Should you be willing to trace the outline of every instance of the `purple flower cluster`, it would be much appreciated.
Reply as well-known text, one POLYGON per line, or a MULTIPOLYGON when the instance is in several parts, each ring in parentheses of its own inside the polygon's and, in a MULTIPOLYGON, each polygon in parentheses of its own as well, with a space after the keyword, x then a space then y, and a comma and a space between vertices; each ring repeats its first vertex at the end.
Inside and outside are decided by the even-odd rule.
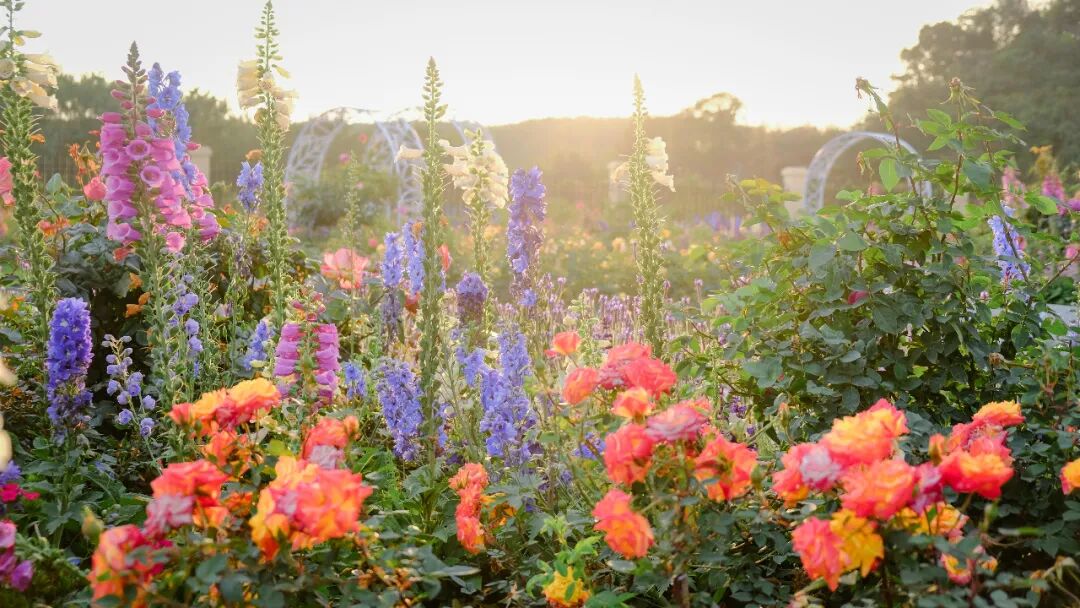
POLYGON ((456 288, 458 312, 459 318, 462 325, 478 324, 482 321, 484 305, 489 293, 488 288, 478 274, 466 271, 456 288))
POLYGON ((296 323, 286 323, 282 328, 276 347, 274 376, 288 378, 296 373, 299 360, 299 351, 301 336, 301 327, 296 323))
POLYGON ((363 369, 360 365, 350 360, 343 365, 343 370, 344 382, 346 390, 346 399, 351 401, 356 398, 363 398, 367 392, 367 387, 363 369))
MULTIPOLYGON (((1002 282, 1007 285, 1012 281, 1021 277, 1030 270, 1030 266, 1023 259, 1023 251, 1018 234, 1011 224, 998 215, 994 215, 987 221, 993 233, 993 249, 998 258, 998 264, 1002 274, 1002 282)), ((1011 208, 1006 207, 1006 213, 1011 212, 1011 208)))
POLYGON ((536 296, 529 279, 529 270, 537 263, 537 256, 544 237, 542 224, 546 217, 545 187, 541 181, 542 173, 537 166, 527 171, 520 169, 514 172, 510 180, 511 201, 508 207, 509 218, 507 232, 507 252, 513 274, 512 290, 519 297, 519 304, 530 308, 536 305, 536 296))
POLYGON ((422 239, 423 229, 421 223, 406 223, 402 228, 401 234, 403 235, 408 279, 408 292, 414 296, 422 292, 425 278, 424 261, 425 253, 422 239))
POLYGON ((400 322, 402 303, 400 297, 399 289, 404 273, 404 251, 402 247, 400 233, 390 232, 385 235, 385 251, 381 269, 382 278, 385 292, 381 307, 381 314, 384 326, 387 332, 392 334, 400 322))
POLYGON ((203 351, 204 347, 199 337, 200 325, 198 321, 191 317, 191 313, 199 302, 199 297, 189 289, 195 278, 189 274, 184 274, 177 283, 173 291, 172 317, 168 320, 171 328, 183 328, 185 340, 187 344, 187 355, 192 363, 193 373, 198 376, 200 370, 199 361, 199 356, 203 351))
POLYGON ((316 343, 315 358, 316 365, 315 376, 319 397, 324 404, 330 403, 336 391, 338 383, 338 373, 340 369, 339 348, 339 337, 336 325, 329 323, 318 325, 314 331, 316 343))
POLYGON ((264 180, 262 162, 258 162, 253 166, 245 161, 242 165, 241 171, 237 178, 236 183, 239 189, 238 198, 244 208, 248 213, 252 213, 258 208, 259 202, 259 198, 263 185, 264 180))
POLYGON ((91 404, 91 394, 85 387, 86 376, 93 357, 89 309, 83 300, 76 298, 65 298, 58 302, 51 318, 46 360, 47 382, 47 396, 50 404, 46 411, 53 425, 62 431, 81 422, 86 419, 85 409, 91 404))
POLYGON ((422 423, 422 415, 419 391, 415 377, 408 365, 395 359, 386 359, 380 367, 380 375, 376 388, 383 414, 394 443, 393 450, 396 456, 407 461, 413 461, 418 455, 420 450, 419 443, 420 428, 422 423))
POLYGON ((480 373, 482 378, 480 395, 483 412, 479 430, 488 434, 485 444, 489 455, 502 458, 509 466, 523 466, 535 452, 535 446, 528 441, 527 433, 538 421, 524 389, 525 378, 531 373, 531 360, 528 354, 525 337, 515 328, 507 328, 499 334, 500 360, 500 369, 482 369, 480 373))
POLYGON ((0 582, 6 583, 16 590, 21 592, 27 590, 33 576, 33 563, 28 560, 18 560, 15 555, 16 527, 11 520, 0 521, 0 582))
MULTIPOLYGON (((111 335, 106 335, 101 345, 111 351, 106 357, 106 371, 110 378, 106 390, 124 408, 117 414, 116 423, 124 427, 135 419, 135 413, 132 408, 138 406, 141 411, 153 411, 156 407, 156 400, 150 394, 144 394, 142 384, 144 377, 141 372, 129 370, 132 364, 131 354, 133 350, 127 345, 132 341, 130 336, 115 337, 111 335)), ((148 435, 153 426, 153 420, 145 416, 140 423, 140 431, 144 436, 148 435)))
POLYGON ((249 338, 247 351, 241 362, 242 368, 246 371, 252 371, 254 361, 266 362, 267 357, 266 346, 273 336, 273 331, 269 323, 264 318, 256 325, 249 338))

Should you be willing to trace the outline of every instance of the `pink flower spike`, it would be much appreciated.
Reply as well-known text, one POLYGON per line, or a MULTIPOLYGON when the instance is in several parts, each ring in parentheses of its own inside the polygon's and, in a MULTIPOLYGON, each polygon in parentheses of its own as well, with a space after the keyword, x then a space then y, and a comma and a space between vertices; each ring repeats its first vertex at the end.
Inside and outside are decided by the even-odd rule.
POLYGON ((166 246, 169 252, 174 253, 180 252, 184 247, 186 241, 183 235, 177 232, 169 232, 166 236, 166 246))

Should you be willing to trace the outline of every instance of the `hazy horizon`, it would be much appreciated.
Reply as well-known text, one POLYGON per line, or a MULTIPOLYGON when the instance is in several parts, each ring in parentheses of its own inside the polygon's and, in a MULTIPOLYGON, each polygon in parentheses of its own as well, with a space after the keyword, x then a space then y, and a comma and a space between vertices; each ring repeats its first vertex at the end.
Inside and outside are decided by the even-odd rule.
MULTIPOLYGON (((388 112, 419 105, 424 66, 429 55, 439 63, 451 116, 494 126, 547 118, 618 118, 630 114, 632 75, 641 74, 650 111, 656 115, 671 115, 714 93, 728 92, 743 100, 740 122, 775 127, 848 127, 864 116, 867 105, 854 94, 854 78, 863 76, 887 92, 894 87, 890 76, 903 71, 899 51, 916 43, 921 25, 956 18, 966 10, 987 4, 987 0, 912 0, 905 11, 883 18, 895 4, 876 1, 859 3, 832 1, 796 4, 770 0, 755 3, 674 1, 662 6, 637 0, 578 3, 556 0, 541 8, 522 2, 473 1, 464 7, 419 0, 374 6, 368 2, 278 0, 276 4, 283 64, 293 75, 286 85, 300 92, 294 119, 299 121, 336 107, 349 106, 388 112)), ((138 42, 146 65, 159 61, 166 70, 180 70, 186 91, 197 88, 227 100, 235 112, 235 64, 254 55, 254 30, 263 0, 189 1, 184 11, 147 10, 133 0, 100 0, 91 4, 77 0, 29 1, 16 25, 44 32, 25 47, 30 52, 50 52, 71 75, 94 73, 117 79, 131 41, 138 42), (86 31, 95 32, 92 45, 85 44, 86 31), (59 9, 66 19, 53 19, 59 9)))

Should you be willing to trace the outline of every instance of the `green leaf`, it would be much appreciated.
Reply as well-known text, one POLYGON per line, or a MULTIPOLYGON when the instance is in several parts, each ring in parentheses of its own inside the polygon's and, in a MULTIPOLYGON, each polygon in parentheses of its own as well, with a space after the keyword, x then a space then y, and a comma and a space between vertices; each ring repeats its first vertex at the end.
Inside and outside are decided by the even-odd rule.
POLYGON ((864 250, 868 246, 864 239, 859 235, 853 232, 848 232, 838 240, 837 245, 841 250, 851 252, 856 252, 864 250))
POLYGON ((989 187, 992 173, 992 169, 988 164, 965 159, 963 162, 962 172, 972 183, 981 188, 989 187))
POLYGON ((951 125, 952 121, 950 116, 941 110, 933 109, 927 109, 927 115, 936 122, 942 125, 951 125))
POLYGON ((878 171, 883 185, 887 191, 892 191, 898 183, 900 178, 898 172, 896 160, 892 158, 884 158, 879 164, 878 171))
POLYGON ((227 564, 227 554, 218 554, 199 564, 196 570, 196 577, 203 582, 208 584, 212 584, 218 581, 220 574, 227 564))
POLYGON ((809 257, 809 267, 812 271, 816 271, 833 259, 835 252, 835 248, 832 244, 828 243, 823 244, 819 243, 812 246, 809 257))
POLYGON ((1039 194, 1028 196, 1025 199, 1040 212, 1044 215, 1057 215, 1058 211, 1058 204, 1056 200, 1050 197, 1039 194))

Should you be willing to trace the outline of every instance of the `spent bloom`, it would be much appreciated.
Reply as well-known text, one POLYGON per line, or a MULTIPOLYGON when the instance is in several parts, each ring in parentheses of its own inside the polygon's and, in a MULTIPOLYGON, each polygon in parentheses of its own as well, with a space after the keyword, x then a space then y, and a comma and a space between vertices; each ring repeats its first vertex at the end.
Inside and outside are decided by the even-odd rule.
POLYGON ((47 410, 50 420, 57 429, 64 429, 76 425, 85 419, 85 411, 91 401, 91 394, 85 387, 86 376, 93 357, 90 324, 90 314, 86 302, 77 298, 65 298, 58 302, 51 318, 46 360, 47 382, 46 389, 50 405, 47 410))

